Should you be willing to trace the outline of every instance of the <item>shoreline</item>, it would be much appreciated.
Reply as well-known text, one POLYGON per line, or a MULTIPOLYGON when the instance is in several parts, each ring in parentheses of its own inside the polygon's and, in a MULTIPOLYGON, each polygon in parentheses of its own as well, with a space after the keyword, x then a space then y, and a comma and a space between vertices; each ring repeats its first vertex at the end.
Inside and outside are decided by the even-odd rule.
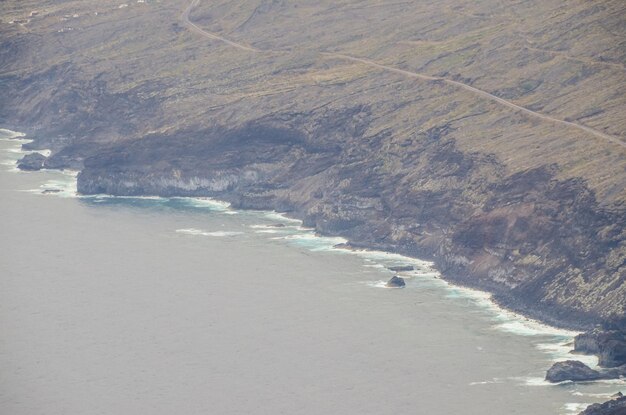
MULTIPOLYGON (((333 251, 343 255, 348 254, 357 256, 365 260, 377 256, 399 264, 415 264, 419 267, 428 267, 432 273, 438 274, 430 281, 437 281, 436 285, 442 290, 443 296, 458 301, 455 297, 471 301, 473 307, 484 311, 485 318, 491 322, 491 328, 514 336, 533 337, 538 340, 527 340, 537 352, 544 355, 547 362, 554 362, 570 359, 580 360, 591 367, 597 367, 597 357, 590 355, 578 355, 571 353, 573 339, 580 331, 547 322, 529 316, 503 304, 492 292, 458 283, 455 279, 450 279, 435 266, 434 262, 389 251, 382 251, 361 246, 355 247, 336 246, 339 238, 335 235, 325 235, 313 228, 307 228, 301 219, 296 218, 289 212, 278 212, 274 210, 264 210, 232 208, 231 203, 209 197, 167 196, 150 195, 146 196, 120 196, 104 194, 92 195, 79 194, 76 188, 77 172, 64 169, 45 169, 41 172, 60 173, 67 177, 74 185, 67 188, 76 192, 71 196, 80 199, 138 199, 161 200, 183 199, 199 205, 212 206, 216 211, 233 212, 256 212, 271 220, 286 222, 288 227, 297 227, 299 231, 308 232, 305 236, 311 235, 316 240, 328 240, 328 246, 319 251, 333 251)), ((499 379, 476 381, 474 385, 491 383, 514 382, 520 386, 553 386, 574 385, 569 381, 553 384, 538 376, 516 376, 499 379)), ((565 413, 574 414, 569 408, 585 409, 588 403, 574 403, 565 401, 563 406, 565 413)), ((614 385, 615 390, 622 390, 626 382, 622 379, 613 382, 601 381, 591 383, 614 385)), ((44 185, 40 185, 41 192, 31 191, 50 196, 65 197, 70 195, 63 192, 46 194, 44 185)), ((14 138, 2 138, 2 140, 22 144, 30 140, 22 136, 14 138)), ((418 275, 408 275, 409 279, 425 278, 418 275)), ((594 396, 587 393, 578 395, 573 391, 573 396, 594 396)), ((373 265, 381 269, 380 261, 373 265)), ((603 396, 611 396, 607 391, 603 396)), ((18 170, 24 173, 32 172, 18 170)))
MULTIPOLYGON (((300 229, 312 231, 317 238, 339 238, 344 239, 340 247, 333 246, 329 249, 363 257, 380 255, 390 257, 395 257, 399 263, 425 264, 438 274, 438 279, 448 285, 450 289, 462 290, 471 298, 489 302, 495 314, 507 314, 521 322, 534 326, 531 330, 535 330, 539 334, 567 337, 572 337, 585 331, 573 322, 569 323, 565 321, 553 321, 533 315, 540 313, 524 312, 508 305, 499 299, 498 293, 486 288, 465 283, 460 279, 449 276, 437 266, 437 262, 430 259, 420 258, 408 255, 389 249, 384 250, 374 246, 352 242, 348 239, 340 235, 327 234, 315 228, 306 227, 302 218, 295 217, 289 212, 281 212, 274 210, 270 210, 236 207, 235 211, 259 212, 265 215, 272 215, 279 220, 283 220, 299 224, 300 229)), ((205 196, 179 196, 141 195, 135 196, 107 194, 81 194, 76 190, 75 198, 160 199, 173 199, 177 198, 195 200, 207 200, 228 208, 232 206, 231 201, 205 196)), ((27 138, 28 134, 0 127, 0 133, 5 131, 16 134, 12 137, 0 137, 4 141, 20 141, 20 144, 36 142, 36 139, 27 138)), ((43 169, 39 171, 59 172, 71 176, 76 182, 79 171, 64 169, 43 169)), ((35 152, 43 152, 47 150, 21 150, 21 154, 24 155, 35 152)), ((20 170, 15 166, 16 171, 27 173, 33 172, 20 170)), ((77 189, 74 183, 73 189, 77 189)))

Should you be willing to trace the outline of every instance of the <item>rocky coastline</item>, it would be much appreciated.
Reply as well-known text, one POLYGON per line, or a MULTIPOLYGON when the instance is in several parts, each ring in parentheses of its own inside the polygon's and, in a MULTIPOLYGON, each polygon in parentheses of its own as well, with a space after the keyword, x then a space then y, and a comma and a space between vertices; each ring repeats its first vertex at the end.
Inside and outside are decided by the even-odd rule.
MULTIPOLYGON (((459 252, 449 252, 441 257, 436 250, 426 249, 416 244, 412 246, 375 240, 373 231, 380 227, 380 223, 363 221, 355 226, 341 214, 352 207, 339 204, 322 214, 311 215, 306 209, 307 199, 301 207, 272 192, 272 188, 263 182, 258 190, 259 175, 255 172, 242 173, 239 159, 235 161, 236 165, 229 170, 221 170, 213 177, 195 177, 186 181, 181 177, 165 177, 145 172, 138 176, 131 165, 131 172, 120 169, 114 154, 110 153, 104 156, 106 165, 102 165, 101 157, 97 155, 86 159, 83 171, 78 176, 78 191, 84 194, 106 193, 116 195, 167 196, 204 196, 215 197, 229 202, 237 209, 260 209, 281 211, 294 218, 303 220, 305 226, 313 227, 322 235, 348 237, 348 247, 382 250, 433 261, 443 277, 457 284, 494 293, 494 299, 499 305, 529 317, 558 327, 576 330, 590 330, 576 337, 574 353, 598 355, 600 367, 612 368, 626 364, 626 333, 623 321, 618 318, 607 321, 591 317, 587 314, 569 310, 564 313, 555 312, 554 308, 536 303, 530 305, 526 299, 514 296, 507 287, 488 281, 467 278, 469 259, 459 259, 459 252), (97 171, 95 178, 93 168, 97 171), (356 227, 359 232, 352 231, 356 227)), ((50 161, 37 152, 24 157, 18 165, 20 169, 31 170, 50 165, 60 168, 74 165, 65 153, 63 163, 59 163, 53 156, 50 161)), ((625 374, 613 370, 596 377, 617 378, 625 374)), ((35 141, 24 146, 30 149, 44 147, 50 143, 35 141)), ((412 266, 398 266, 391 270, 397 272, 410 270, 412 266)), ((595 375, 590 372, 586 380, 591 380, 595 375)), ((314 195, 313 200, 324 198, 314 195)), ((450 243, 441 238, 443 244, 450 243)), ((402 285, 390 284, 395 287, 402 285)))
MULTIPOLYGON (((458 284, 494 293, 495 301, 509 309, 555 326, 586 331, 599 325, 624 329, 623 315, 618 312, 622 304, 601 303, 591 307, 582 304, 583 299, 567 293, 562 288, 575 282, 582 267, 599 276, 601 271, 602 248, 615 243, 615 223, 626 223, 626 217, 594 213, 591 199, 580 198, 586 192, 575 182, 542 190, 541 196, 533 188, 551 180, 546 172, 534 171, 530 177, 521 177, 508 184, 491 189, 494 199, 487 212, 474 215, 454 204, 455 192, 451 190, 440 194, 428 192, 411 197, 402 189, 394 188, 392 194, 386 195, 385 177, 373 177, 370 184, 362 175, 363 169, 345 168, 331 176, 341 162, 329 163, 328 155, 309 154, 298 161, 299 177, 294 177, 293 165, 285 163, 282 155, 265 153, 280 153, 280 144, 267 149, 268 143, 259 143, 254 153, 265 160, 248 159, 229 145, 225 148, 205 149, 207 165, 175 170, 171 165, 179 162, 165 162, 166 171, 157 171, 143 162, 133 166, 134 149, 121 148, 85 159, 85 167, 78 177, 78 191, 85 194, 104 193, 120 195, 209 196, 228 201, 237 209, 261 209, 285 212, 324 235, 346 237, 351 245, 387 251, 433 261, 444 277, 458 284), (606 242, 586 240, 590 226, 597 226, 596 232, 604 232, 606 242), (556 235, 539 228, 556 219, 555 214, 565 229, 557 230, 558 224, 551 225, 556 235), (592 249, 584 260, 576 256, 576 249, 592 249), (549 216, 540 216, 543 204, 551 206, 549 216), (455 218, 454 209, 462 209, 455 218), (572 235, 562 233, 576 229, 572 235), (233 150, 240 158, 232 158, 233 150)), ((294 144, 290 143, 282 149, 287 155, 294 144)))
POLYGON ((323 1, 297 11, 289 2, 275 2, 274 13, 251 13, 235 5, 200 2, 191 10, 188 0, 112 9, 100 2, 50 2, 47 9, 31 17, 23 2, 7 0, 7 23, 0 23, 0 80, 6 92, 0 103, 0 124, 26 133, 35 140, 23 147, 31 151, 51 149, 51 157, 33 154, 22 159, 21 169, 78 169, 78 191, 85 194, 180 196, 207 196, 230 202, 235 208, 283 211, 324 235, 346 237, 352 246, 382 250, 432 261, 444 278, 456 284, 487 291, 504 307, 551 325, 589 332, 576 343, 578 352, 600 355, 601 364, 620 366, 626 322, 626 139, 623 50, 618 47, 623 36, 623 10, 580 2, 564 9, 558 2, 524 2, 503 8, 500 2, 466 3, 467 10, 458 14, 453 4, 406 13, 359 4, 371 24, 359 28, 354 9, 323 1), (525 38, 521 40, 508 19, 512 12, 526 21, 525 38), (178 17, 183 9, 198 29, 190 32, 178 17), (219 33, 210 39, 198 36, 197 30, 219 33), (338 58, 341 54, 366 58, 338 58), (136 59, 139 50, 147 58, 136 59))
MULTIPOLYGON (((559 96, 575 98, 587 87, 601 82, 608 108, 600 111, 585 100, 576 100, 575 110, 585 114, 555 114, 584 124, 586 117, 598 117, 617 141, 590 138, 586 130, 546 121, 467 93, 467 89, 391 71, 320 53, 342 45, 335 35, 324 39, 328 23, 298 18, 281 21, 283 30, 307 24, 305 33, 320 35, 291 41, 308 49, 309 53, 266 54, 246 51, 223 42, 210 43, 184 28, 170 10, 159 6, 125 9, 143 24, 128 26, 119 18, 117 9, 73 22, 77 30, 65 31, 58 19, 65 7, 91 7, 84 5, 59 5, 30 19, 27 27, 2 24, 0 79, 8 93, 0 104, 0 123, 26 132, 35 140, 24 148, 32 151, 51 149, 50 158, 34 154, 22 160, 22 168, 79 169, 78 190, 85 194, 185 196, 209 196, 228 201, 236 208, 278 210, 296 218, 325 235, 344 236, 352 244, 433 261, 444 277, 457 284, 492 292, 495 301, 509 309, 552 325, 586 331, 598 326, 626 331, 626 168, 626 146, 619 146, 621 112, 613 111, 623 103, 610 85, 619 85, 621 75, 606 67, 599 72, 566 73, 570 80, 545 90, 509 70, 519 61, 538 79, 572 70, 570 65, 547 60, 545 67, 530 65, 541 56, 509 56, 508 33, 493 21, 474 22, 489 32, 484 55, 458 66, 444 57, 462 53, 453 49, 431 57, 438 70, 426 62, 406 65, 471 85, 472 76, 449 73, 483 61, 488 56, 508 56, 474 69, 486 75, 500 69, 522 86, 502 89, 497 83, 481 85, 479 89, 515 102, 529 98, 538 110, 559 96), (161 57, 159 67, 130 59, 139 47, 161 57), (101 44, 104 29, 125 42, 121 49, 114 39, 101 44)), ((418 33, 399 33, 397 39, 385 41, 365 33, 359 43, 363 54, 376 61, 376 51, 390 48, 390 56, 404 56, 400 44, 418 33)), ((547 31, 567 44, 584 40, 587 32, 576 34, 531 18, 536 39, 543 39, 547 31)), ((210 24, 206 16, 228 15, 227 10, 210 12, 211 4, 197 4, 188 16, 199 28, 210 24)), ((584 5, 590 24, 622 24, 616 14, 584 5)), ((264 31, 273 26, 259 21, 248 28, 270 43, 276 35, 264 31)), ((520 15, 544 15, 544 3, 519 10, 520 15)), ((376 21, 385 26, 399 18, 419 18, 420 14, 403 16, 394 13, 376 21)), ((437 37, 456 40, 456 27, 442 27, 437 37)), ((11 11, 19 21, 23 6, 11 0, 11 11)), ((606 38, 607 53, 615 54, 613 38, 606 38)), ((423 22, 404 23, 398 27, 423 27, 423 22)), ((175 6, 189 11, 189 2, 181 0, 175 6)), ((240 33, 241 38, 255 39, 255 33, 240 33)), ((443 10, 426 10, 436 15, 443 10)))

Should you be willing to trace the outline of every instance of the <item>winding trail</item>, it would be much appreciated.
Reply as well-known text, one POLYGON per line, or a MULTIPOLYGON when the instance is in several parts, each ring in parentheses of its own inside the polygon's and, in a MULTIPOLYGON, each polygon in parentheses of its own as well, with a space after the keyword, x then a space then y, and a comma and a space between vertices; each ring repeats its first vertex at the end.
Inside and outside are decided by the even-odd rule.
MULTIPOLYGON (((504 99, 485 91, 461 82, 441 77, 437 77, 392 67, 374 62, 370 60, 337 53, 320 52, 320 56, 349 61, 365 65, 385 71, 396 73, 405 76, 430 81, 445 83, 465 90, 474 94, 535 118, 578 129, 593 135, 596 137, 609 141, 626 149, 626 142, 615 136, 610 135, 581 124, 552 117, 526 108, 504 99)), ((284 51, 264 50, 259 49, 229 40, 221 36, 204 30, 189 20, 189 16, 192 9, 198 4, 200 0, 192 0, 188 7, 182 13, 181 18, 184 24, 193 32, 213 40, 217 40, 244 51, 256 53, 285 53, 284 51)))
POLYGON ((229 40, 223 37, 213 33, 204 30, 189 20, 189 15, 192 9, 197 6, 197 5, 200 0, 193 0, 186 9, 182 12, 181 18, 183 22, 191 31, 195 33, 213 40, 217 40, 244 51, 258 53, 263 52, 267 52, 262 50, 249 46, 229 40))

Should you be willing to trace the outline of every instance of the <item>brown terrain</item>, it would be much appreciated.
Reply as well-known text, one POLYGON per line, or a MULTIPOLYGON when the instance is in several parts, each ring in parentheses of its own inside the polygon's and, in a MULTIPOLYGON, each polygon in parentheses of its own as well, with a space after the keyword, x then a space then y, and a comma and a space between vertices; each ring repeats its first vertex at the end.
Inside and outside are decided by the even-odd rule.
POLYGON ((495 292, 496 299, 511 308, 558 325, 586 329, 598 324, 625 329, 626 279, 626 4, 622 1, 400 1, 352 0, 301 2, 274 0, 70 1, 3 0, 0 27, 0 125, 27 132, 35 141, 30 147, 53 149, 52 157, 36 160, 37 167, 80 169, 79 192, 90 193, 214 196, 232 202, 236 207, 284 210, 325 234, 346 236, 353 245, 379 248, 433 260, 450 281, 495 292))

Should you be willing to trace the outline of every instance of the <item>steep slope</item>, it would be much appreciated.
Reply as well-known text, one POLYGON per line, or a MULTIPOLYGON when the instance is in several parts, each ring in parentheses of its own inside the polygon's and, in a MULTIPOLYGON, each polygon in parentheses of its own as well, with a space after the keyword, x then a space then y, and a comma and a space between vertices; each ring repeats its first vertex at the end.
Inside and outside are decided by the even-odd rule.
POLYGON ((356 245, 374 246, 434 260, 449 279, 494 291, 504 304, 545 320, 576 327, 622 321, 626 304, 626 46, 626 5, 619 1, 473 2, 437 2, 323 1, 305 4, 273 0, 118 3, 110 1, 7 1, 2 4, 0 81, 6 98, 0 103, 2 124, 27 130, 38 139, 34 146, 54 148, 47 167, 80 167, 79 188, 84 193, 210 195, 229 200, 238 206, 286 210, 325 233, 346 235, 356 245))

